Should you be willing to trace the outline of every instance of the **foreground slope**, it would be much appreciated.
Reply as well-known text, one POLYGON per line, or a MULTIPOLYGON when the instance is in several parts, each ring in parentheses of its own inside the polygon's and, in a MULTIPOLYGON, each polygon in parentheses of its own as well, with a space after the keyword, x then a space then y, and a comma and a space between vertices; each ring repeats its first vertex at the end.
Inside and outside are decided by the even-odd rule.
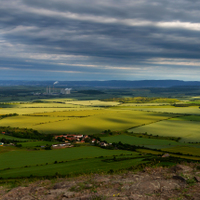
POLYGON ((200 172, 199 170, 200 166, 196 164, 181 164, 168 168, 157 167, 153 168, 147 167, 141 172, 128 171, 118 174, 109 175, 97 174, 86 175, 74 178, 59 178, 52 180, 39 180, 29 183, 30 180, 16 181, 13 189, 11 189, 8 185, 15 182, 12 180, 8 181, 7 185, 0 187, 0 200, 12 200, 21 199, 32 200, 36 199, 41 200, 55 200, 53 199, 61 200, 65 200, 69 199, 78 200, 84 199, 89 200, 133 200, 137 199, 146 200, 179 200, 177 199, 187 200, 191 199, 196 200, 200 199, 199 189, 200 185, 200 172))

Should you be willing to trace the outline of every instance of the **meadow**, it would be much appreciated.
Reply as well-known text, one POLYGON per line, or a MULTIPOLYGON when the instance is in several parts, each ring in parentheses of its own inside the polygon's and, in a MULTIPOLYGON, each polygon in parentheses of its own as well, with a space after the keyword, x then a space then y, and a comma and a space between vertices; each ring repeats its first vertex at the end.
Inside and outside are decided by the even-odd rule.
POLYGON ((164 149, 162 149, 168 152, 176 153, 187 154, 198 156, 200 156, 200 150, 199 148, 190 146, 191 147, 187 146, 183 146, 179 147, 176 147, 164 149))
POLYGON ((12 168, 17 168, 27 166, 33 166, 40 165, 48 163, 52 163, 53 164, 56 160, 57 162, 74 160, 86 158, 92 158, 102 156, 110 156, 124 154, 130 154, 132 153, 128 151, 116 150, 107 150, 96 147, 88 146, 90 147, 83 147, 69 148, 52 150, 30 151, 12 151, 4 153, 0 155, 1 159, 1 160, 5 161, 0 163, 0 170, 11 167, 12 165, 12 168))
POLYGON ((115 170, 119 170, 131 168, 138 165, 138 164, 147 163, 142 159, 144 158, 138 158, 126 160, 119 162, 105 163, 107 162, 102 161, 102 158, 90 158, 88 159, 82 159, 61 163, 43 165, 26 167, 24 168, 20 168, 10 169, 2 171, 0 177, 3 178, 15 178, 30 177, 35 176, 37 177, 42 176, 51 177, 68 176, 74 176, 82 174, 99 173, 111 173, 115 170))
POLYGON ((100 139, 105 140, 110 143, 113 142, 121 142, 127 144, 142 146, 143 146, 154 149, 167 148, 169 148, 169 146, 177 146, 182 144, 174 141, 158 139, 154 139, 142 138, 132 136, 124 135, 116 135, 118 136, 103 137, 100 139))
POLYGON ((192 115, 188 116, 181 116, 174 118, 169 119, 169 120, 173 120, 174 122, 174 120, 179 121, 200 121, 200 116, 195 115, 192 115))
POLYGON ((0 134, 0 139, 6 138, 4 139, 10 140, 23 141, 30 141, 30 139, 25 139, 11 136, 7 135, 0 134))
MULTIPOLYGON (((185 152, 187 154, 185 155, 179 155, 174 153, 178 153, 176 152, 172 152, 174 151, 170 152, 169 153, 170 157, 181 158, 182 158, 189 161, 190 163, 191 161, 191 160, 200 162, 198 161, 200 161, 200 157, 196 157, 196 156, 191 154, 191 156, 187 155, 189 153, 185 152)), ((165 148, 163 152, 159 151, 144 149, 138 149, 137 152, 139 153, 143 153, 145 155, 147 154, 160 156, 165 154, 166 153, 165 150, 166 150, 165 148)))
POLYGON ((50 145, 51 147, 51 145, 59 143, 60 142, 50 141, 32 141, 30 142, 19 142, 16 144, 21 145, 22 145, 22 148, 32 149, 33 148, 37 148, 38 150, 38 146, 40 150, 41 146, 44 147, 50 145))
POLYGON ((136 152, 133 152, 121 150, 108 150, 102 149, 98 147, 90 147, 81 147, 61 149, 54 150, 32 151, 22 150, 6 152, 0 155, 0 157, 3 162, 0 163, 1 177, 6 178, 13 177, 26 177, 31 175, 38 176, 53 176, 57 173, 63 175, 79 173, 88 173, 102 171, 107 172, 112 169, 116 170, 117 169, 127 168, 142 163, 143 158, 136 152), (107 158, 113 160, 113 156, 119 158, 120 158, 125 156, 129 158, 118 162, 105 162, 107 158))
POLYGON ((144 133, 147 132, 148 134, 166 136, 172 136, 181 137, 181 142, 200 142, 200 125, 198 121, 193 121, 173 120, 166 120, 164 121, 163 121, 147 125, 131 129, 127 130, 130 132, 140 133, 144 133))
POLYGON ((158 107, 154 106, 156 107, 151 108, 153 107, 148 108, 150 107, 143 108, 145 107, 138 108, 134 108, 134 110, 138 110, 152 112, 165 113, 182 114, 187 114, 196 115, 200 115, 200 110, 198 106, 182 107, 178 107, 168 106, 164 107, 166 106, 156 106, 158 107))

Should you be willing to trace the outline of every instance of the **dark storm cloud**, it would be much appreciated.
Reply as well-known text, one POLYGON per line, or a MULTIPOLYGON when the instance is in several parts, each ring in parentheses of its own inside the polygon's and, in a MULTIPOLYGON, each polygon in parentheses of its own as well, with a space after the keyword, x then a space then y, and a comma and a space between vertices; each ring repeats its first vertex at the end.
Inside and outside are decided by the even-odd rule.
POLYGON ((60 11, 64 12, 68 11, 76 13, 85 14, 103 15, 108 17, 127 18, 136 18, 147 19, 157 21, 170 20, 179 19, 184 21, 189 18, 189 20, 196 20, 200 19, 196 15, 199 11, 200 6, 200 2, 196 1, 182 0, 172 1, 174 0, 162 1, 158 0, 150 1, 136 0, 132 1, 128 0, 120 1, 122 0, 96 1, 86 0, 82 1, 78 0, 73 0, 69 1, 61 0, 57 1, 53 0, 42 0, 44 1, 37 0, 33 0, 29 1, 25 0, 23 2, 28 5, 34 7, 60 11))
MULTIPOLYGON (((58 71, 56 76, 59 78, 59 73, 66 72, 83 74, 83 79, 89 79, 91 74, 98 73, 101 80, 105 73, 112 74, 121 79, 120 72, 129 75, 124 77, 130 78, 130 74, 135 74, 139 77, 153 78, 148 76, 148 69, 155 73, 154 78, 161 77, 165 77, 166 72, 172 68, 177 69, 184 68, 186 76, 189 66, 197 75, 200 71, 200 62, 199 58, 200 52, 200 41, 199 37, 200 29, 200 1, 194 1, 180 0, 174 1, 170 0, 166 1, 155 0, 151 1, 143 0, 132 1, 128 0, 104 0, 100 1, 82 0, 45 0, 41 1, 37 0, 9 0, 1 2, 0 13, 0 51, 2 52, 0 56, 0 69, 24 70, 24 74, 30 70, 42 70, 48 72, 58 71), (158 73, 158 69, 165 70, 162 76, 158 73)), ((183 74, 182 79, 192 79, 192 75, 187 78, 183 74)))

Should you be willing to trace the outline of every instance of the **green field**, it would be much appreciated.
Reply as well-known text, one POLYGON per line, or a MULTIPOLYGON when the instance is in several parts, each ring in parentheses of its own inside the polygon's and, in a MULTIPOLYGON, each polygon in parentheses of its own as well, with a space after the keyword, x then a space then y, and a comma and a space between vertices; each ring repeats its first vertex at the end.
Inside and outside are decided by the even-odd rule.
POLYGON ((115 136, 107 137, 103 137, 100 139, 105 140, 110 143, 117 142, 121 142, 127 144, 143 146, 150 148, 156 149, 165 148, 169 148, 169 146, 176 146, 181 144, 179 143, 174 141, 158 139, 154 139, 142 138, 132 136, 122 135, 119 135, 115 136))
POLYGON ((52 144, 56 144, 59 142, 55 142, 43 141, 36 141, 34 142, 26 142, 18 143, 16 144, 20 144, 23 146, 21 147, 27 148, 31 148, 44 146, 49 145, 51 146, 52 144))
MULTIPOLYGON (((169 154, 169 155, 174 157, 187 159, 190 160, 200 161, 200 157, 191 156, 183 155, 179 155, 175 154, 172 152, 170 153, 169 154)), ((137 149, 137 153, 138 152, 146 154, 161 155, 165 154, 165 152, 153 151, 154 150, 142 149, 137 149)), ((166 149, 162 149, 165 151, 166 151, 166 149)), ((188 154, 187 152, 186 154, 188 154)))
POLYGON ((130 129, 129 132, 142 133, 143 133, 147 132, 148 134, 164 136, 171 136, 180 137, 183 139, 180 141, 191 142, 200 142, 200 126, 199 122, 195 121, 191 121, 173 120, 167 120, 163 121, 155 123, 149 125, 143 126, 136 128, 130 129))
POLYGON ((200 149, 195 147, 182 146, 180 147, 176 147, 164 149, 162 150, 167 151, 172 153, 176 153, 189 154, 196 156, 200 156, 200 149))
POLYGON ((190 116, 181 116, 176 118, 172 118, 168 120, 172 120, 175 121, 173 120, 180 121, 200 121, 200 116, 192 115, 190 116))
POLYGON ((117 106, 118 107, 127 107, 125 108, 132 107, 136 107, 136 108, 141 106, 142 107, 150 107, 154 108, 154 106, 158 106, 156 107, 163 106, 170 106, 170 103, 124 103, 117 106))
POLYGON ((58 173, 64 175, 72 173, 84 173, 102 171, 107 171, 110 169, 120 169, 130 167, 137 164, 141 163, 142 159, 137 152, 133 152, 120 150, 108 150, 102 149, 98 147, 77 147, 75 148, 70 148, 54 150, 32 151, 13 151, 7 152, 0 154, 1 163, 0 164, 1 175, 0 176, 5 178, 12 177, 24 177, 32 175, 37 176, 43 176, 47 175, 52 176, 58 173), (107 159, 112 159, 113 156, 118 157, 128 156, 130 159, 117 162, 107 162, 101 161, 107 159))
POLYGON ((27 139, 19 138, 7 135, 0 134, 0 139, 4 138, 8 140, 12 140, 21 141, 30 141, 30 139, 27 139))
POLYGON ((198 106, 182 107, 178 107, 168 106, 164 107, 166 106, 159 106, 161 107, 156 106, 155 107, 151 108, 153 107, 148 108, 150 107, 143 108, 143 107, 138 108, 134 108, 134 110, 140 110, 144 111, 157 112, 166 113, 183 114, 189 114, 200 115, 200 110, 198 106))
POLYGON ((125 154, 130 154, 132 153, 136 155, 138 154, 133 152, 128 151, 116 150, 107 150, 96 147, 77 147, 75 148, 70 148, 53 150, 33 151, 12 151, 1 154, 0 155, 1 162, 0 165, 0 170, 7 168, 17 168, 27 166, 34 166, 48 163, 50 164, 56 162, 67 161, 80 159, 87 158, 92 158, 102 156, 107 156, 125 154))
POLYGON ((164 154, 162 152, 158 151, 151 150, 147 149, 137 149, 137 153, 138 152, 146 154, 160 155, 164 154))
POLYGON ((64 163, 51 164, 39 166, 33 166, 24 168, 20 168, 12 169, 1 171, 1 173, 0 177, 5 178, 13 178, 35 176, 48 176, 69 175, 74 175, 92 173, 108 172, 111 170, 117 170, 126 169, 130 167, 137 166, 138 164, 145 163, 145 161, 141 161, 144 159, 143 158, 139 158, 121 161, 122 162, 117 162, 107 163, 102 161, 102 158, 90 158, 88 159, 83 159, 71 161, 64 163))

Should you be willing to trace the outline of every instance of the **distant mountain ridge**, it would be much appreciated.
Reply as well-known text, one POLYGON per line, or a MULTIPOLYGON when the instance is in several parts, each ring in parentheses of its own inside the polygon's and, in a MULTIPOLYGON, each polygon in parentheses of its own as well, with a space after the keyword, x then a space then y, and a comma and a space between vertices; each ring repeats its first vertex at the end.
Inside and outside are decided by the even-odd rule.
MULTIPOLYGON (((55 86, 72 87, 101 87, 106 88, 104 87, 121 88, 138 88, 157 87, 164 87, 162 88, 181 86, 200 86, 200 81, 191 81, 171 80, 142 80, 136 81, 116 80, 111 80, 109 81, 59 81, 57 85, 55 86)), ((12 80, 0 80, 0 86, 51 86, 53 85, 55 81, 32 81, 12 80)))

